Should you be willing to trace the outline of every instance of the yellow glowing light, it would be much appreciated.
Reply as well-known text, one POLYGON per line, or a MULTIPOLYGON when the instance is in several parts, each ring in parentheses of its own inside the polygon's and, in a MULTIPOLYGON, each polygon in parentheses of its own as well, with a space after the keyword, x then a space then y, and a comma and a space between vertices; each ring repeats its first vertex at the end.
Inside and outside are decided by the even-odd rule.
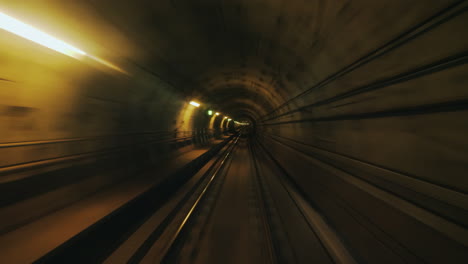
POLYGON ((221 114, 217 112, 216 111, 215 115, 218 116, 221 114))
POLYGON ((233 119, 228 119, 228 121, 231 121, 233 119))
POLYGON ((196 107, 199 107, 200 105, 201 104, 194 101, 191 101, 190 104, 196 107))
POLYGON ((208 115, 211 115, 209 116, 213 115, 213 111, 211 110, 209 110, 208 113, 208 115))
POLYGON ((99 58, 92 56, 88 55, 88 57, 108 67, 112 69, 120 72, 125 74, 129 74, 127 72, 111 63, 99 58))
POLYGON ((17 35, 56 51, 75 58, 79 58, 86 55, 85 52, 68 44, 49 35, 15 19, 0 12, 0 28, 17 35))
POLYGON ((87 54, 83 51, 39 30, 16 19, 0 12, 0 29, 4 30, 19 36, 58 52, 76 59, 82 59, 85 57, 91 58, 91 59, 104 65, 114 70, 127 74, 124 70, 104 60, 87 54))

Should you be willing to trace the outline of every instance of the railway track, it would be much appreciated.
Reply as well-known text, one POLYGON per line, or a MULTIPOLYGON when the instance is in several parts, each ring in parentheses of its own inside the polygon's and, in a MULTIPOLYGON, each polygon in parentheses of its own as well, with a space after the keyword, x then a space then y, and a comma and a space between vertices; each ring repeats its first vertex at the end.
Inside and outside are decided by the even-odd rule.
MULTIPOLYGON (((88 263, 261 263, 356 263, 349 252, 325 221, 302 197, 301 193, 267 149, 252 137, 238 135, 222 148, 219 153, 177 191, 166 204, 153 211, 152 216, 147 216, 144 223, 126 237, 127 241, 123 242, 112 252, 97 254, 100 258, 94 257, 81 257, 79 261, 86 259, 88 263)), ((43 258, 43 263, 53 263, 57 259, 63 260, 67 258, 63 253, 61 258, 50 258, 58 255, 51 255, 47 258, 43 258)))
POLYGON ((178 229, 179 230, 170 242, 167 250, 155 263, 272 263, 276 261, 272 240, 270 234, 271 228, 265 210, 265 204, 263 195, 259 187, 257 166, 247 139, 237 138, 234 146, 223 161, 222 165, 214 173, 211 179, 202 192, 178 229))
POLYGON ((308 263, 312 261, 320 263, 355 263, 353 259, 330 228, 325 223, 307 204, 300 196, 278 166, 261 145, 252 139, 238 137, 223 155, 210 174, 191 200, 190 208, 185 210, 172 225, 176 226, 166 240, 159 241, 159 252, 149 257, 138 259, 143 263, 308 263))

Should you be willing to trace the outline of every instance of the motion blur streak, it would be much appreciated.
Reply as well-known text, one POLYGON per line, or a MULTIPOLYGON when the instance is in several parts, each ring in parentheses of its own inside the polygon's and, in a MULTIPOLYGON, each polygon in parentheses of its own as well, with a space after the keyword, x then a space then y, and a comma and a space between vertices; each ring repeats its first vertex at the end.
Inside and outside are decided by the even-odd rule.
POLYGON ((97 62, 102 64, 112 69, 120 72, 125 74, 129 74, 120 68, 104 60, 94 56, 89 55, 83 51, 64 42, 41 31, 16 19, 9 16, 1 12, 0 13, 0 28, 19 36, 51 49, 68 56, 78 59, 83 60, 86 56, 97 62))
POLYGON ((71 57, 78 59, 87 54, 85 52, 70 45, 47 34, 38 30, 11 17, 0 12, 0 28, 44 46, 71 57))
POLYGON ((112 69, 121 73, 126 74, 128 75, 129 73, 117 66, 111 63, 97 57, 92 56, 88 56, 92 59, 97 62, 101 63, 101 64, 106 66, 112 69))

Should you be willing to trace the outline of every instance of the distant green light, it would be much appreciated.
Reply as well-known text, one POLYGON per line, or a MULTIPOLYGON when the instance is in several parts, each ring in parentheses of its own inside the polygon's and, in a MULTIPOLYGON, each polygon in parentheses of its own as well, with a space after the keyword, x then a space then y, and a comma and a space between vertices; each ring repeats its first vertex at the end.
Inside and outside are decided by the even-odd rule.
POLYGON ((213 111, 212 110, 208 110, 208 115, 211 115, 209 116, 213 115, 213 111))

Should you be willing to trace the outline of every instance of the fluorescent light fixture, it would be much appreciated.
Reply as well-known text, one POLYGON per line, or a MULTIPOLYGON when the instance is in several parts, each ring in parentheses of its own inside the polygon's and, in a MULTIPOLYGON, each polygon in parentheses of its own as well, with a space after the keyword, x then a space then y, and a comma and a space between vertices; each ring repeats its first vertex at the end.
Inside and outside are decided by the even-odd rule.
POLYGON ((201 104, 194 101, 191 101, 190 104, 196 107, 199 107, 200 105, 201 104))
POLYGON ((96 57, 87 54, 83 51, 52 36, 35 28, 16 19, 0 12, 0 29, 7 31, 16 35, 24 38, 58 52, 76 59, 81 59, 87 57, 100 63, 110 68, 122 73, 129 74, 117 66, 116 66, 106 61, 96 57))
POLYGON ((30 26, 0 12, 0 28, 17 35, 32 41, 36 43, 66 55, 75 58, 79 58, 85 56, 86 54, 85 52, 66 43, 30 26))
POLYGON ((212 116, 213 115, 213 111, 212 110, 208 110, 208 115, 212 116))

